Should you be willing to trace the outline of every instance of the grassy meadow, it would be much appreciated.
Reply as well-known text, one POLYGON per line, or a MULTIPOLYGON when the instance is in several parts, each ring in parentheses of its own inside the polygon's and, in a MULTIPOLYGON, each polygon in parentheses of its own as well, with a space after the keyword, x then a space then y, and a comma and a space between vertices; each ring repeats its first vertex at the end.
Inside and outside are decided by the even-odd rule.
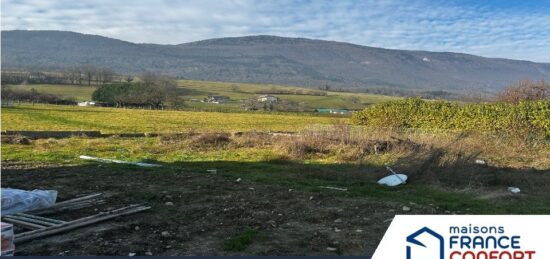
POLYGON ((36 104, 23 104, 2 109, 2 130, 99 130, 103 133, 160 133, 183 132, 192 130, 201 132, 208 131, 226 131, 230 132, 239 131, 298 131, 311 125, 345 123, 349 120, 346 118, 303 115, 296 115, 257 113, 233 113, 156 110, 124 109, 97 107, 84 107, 36 104))
POLYGON ((296 91, 305 93, 313 91, 326 92, 326 96, 319 96, 303 94, 271 94, 283 100, 287 100, 295 102, 303 102, 308 109, 323 108, 336 108, 359 109, 363 108, 371 104, 400 99, 396 97, 362 93, 337 92, 331 91, 323 91, 316 89, 289 86, 273 85, 217 82, 185 80, 179 80, 178 84, 185 99, 201 99, 210 94, 229 96, 232 101, 228 104, 237 103, 241 99, 249 99, 258 96, 258 92, 265 91, 277 91, 281 90, 288 91, 296 91), (349 100, 351 96, 357 99, 353 102, 349 100))
MULTIPOLYGON (((312 110, 319 108, 353 109, 351 110, 361 109, 371 104, 400 99, 398 97, 361 93, 354 93, 327 91, 323 91, 316 89, 288 86, 261 84, 231 83, 221 82, 186 80, 177 80, 178 94, 181 99, 186 101, 183 109, 215 111, 242 111, 240 100, 247 99, 252 99, 258 96, 261 91, 284 91, 303 94, 273 94, 281 99, 302 104, 305 109, 312 110), (222 95, 230 97, 230 102, 221 104, 202 103, 190 100, 194 99, 201 100, 209 95, 222 95), (326 93, 326 95, 320 96, 308 94, 313 91, 326 93)), ((39 92, 53 94, 68 98, 73 98, 78 101, 82 101, 91 100, 92 94, 95 90, 97 86, 32 84, 26 85, 9 85, 13 90, 28 91, 34 89, 39 92)))

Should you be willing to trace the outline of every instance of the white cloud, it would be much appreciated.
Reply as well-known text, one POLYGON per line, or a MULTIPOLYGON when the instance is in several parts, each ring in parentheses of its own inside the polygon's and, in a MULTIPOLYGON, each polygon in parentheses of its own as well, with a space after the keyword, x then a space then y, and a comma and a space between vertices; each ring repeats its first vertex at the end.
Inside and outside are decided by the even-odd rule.
POLYGON ((270 34, 282 36, 305 37, 349 42, 377 47, 462 52, 492 57, 500 57, 550 62, 550 5, 534 8, 502 8, 498 6, 449 4, 445 2, 392 0, 375 1, 283 0, 276 1, 246 0, 189 0, 183 1, 139 0, 82 0, 78 1, 66 0, 36 1, 24 0, 4 0, 2 4, 2 29, 67 30, 101 35, 134 42, 175 44, 211 38, 260 34, 270 34))

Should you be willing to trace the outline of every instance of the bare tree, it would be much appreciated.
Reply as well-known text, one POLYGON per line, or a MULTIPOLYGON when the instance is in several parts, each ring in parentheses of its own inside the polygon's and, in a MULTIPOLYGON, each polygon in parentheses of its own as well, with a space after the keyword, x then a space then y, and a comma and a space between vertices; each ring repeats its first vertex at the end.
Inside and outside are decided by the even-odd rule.
POLYGON ((509 86, 496 96, 496 100, 498 101, 516 103, 521 101, 536 100, 548 99, 550 96, 550 86, 543 80, 539 81, 523 80, 509 86))
POLYGON ((81 67, 81 70, 84 75, 84 77, 87 81, 90 87, 93 81, 97 76, 97 68, 91 65, 85 65, 81 67))
POLYGON ((114 76, 114 72, 111 70, 107 68, 103 68, 99 70, 101 77, 101 84, 105 84, 110 82, 112 81, 114 76))

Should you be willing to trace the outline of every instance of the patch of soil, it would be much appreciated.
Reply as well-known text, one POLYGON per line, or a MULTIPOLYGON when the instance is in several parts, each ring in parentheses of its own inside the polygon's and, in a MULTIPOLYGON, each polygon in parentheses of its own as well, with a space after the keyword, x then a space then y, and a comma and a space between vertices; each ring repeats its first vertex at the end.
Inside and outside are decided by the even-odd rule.
MULTIPOLYGON (((188 173, 171 170, 114 167, 102 165, 29 168, 22 166, 3 165, 2 186, 26 189, 54 189, 59 191, 59 201, 69 199, 79 195, 101 192, 107 193, 107 203, 100 207, 83 209, 52 217, 67 220, 94 214, 98 212, 131 204, 147 202, 152 208, 148 211, 104 222, 88 227, 22 244, 17 244, 16 255, 115 255, 126 256, 130 253, 165 256, 176 255, 372 255, 395 214, 403 214, 402 208, 404 204, 377 201, 366 198, 335 197, 335 191, 326 190, 316 193, 296 191, 281 187, 256 183, 208 173, 188 173), (258 229, 258 235, 245 250, 238 252, 224 251, 223 244, 228 238, 240 234, 246 228, 258 229), (329 251, 326 247, 335 247, 337 251, 329 251)), ((432 214, 437 212, 431 207, 405 204, 413 209, 408 214, 432 214)))

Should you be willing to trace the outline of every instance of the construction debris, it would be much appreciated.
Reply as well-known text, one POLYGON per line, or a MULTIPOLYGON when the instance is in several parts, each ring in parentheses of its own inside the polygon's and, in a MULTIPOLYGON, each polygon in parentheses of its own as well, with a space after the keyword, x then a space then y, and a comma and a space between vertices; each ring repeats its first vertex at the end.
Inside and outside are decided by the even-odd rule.
POLYGON ((12 223, 23 228, 35 230, 33 229, 41 229, 47 227, 55 226, 60 224, 67 223, 64 221, 58 220, 37 216, 21 213, 16 213, 18 214, 8 215, 4 216, 2 220, 12 223))
MULTIPOLYGON (((18 215, 16 221, 19 222, 14 224, 19 225, 23 223, 22 227, 30 228, 34 228, 34 230, 17 234, 15 236, 14 243, 21 243, 43 237, 57 234, 103 221, 114 218, 139 212, 150 209, 151 207, 140 205, 131 205, 129 206, 109 211, 71 221, 57 221, 42 217, 29 217, 29 215, 18 215)), ((13 223, 13 218, 10 219, 13 223)))
POLYGON ((13 225, 8 223, 0 222, 1 228, 1 256, 12 256, 14 253, 15 248, 13 240, 14 240, 14 236, 13 225))
POLYGON ((20 212, 23 212, 51 207, 55 203, 57 196, 57 191, 53 190, 37 190, 29 191, 17 189, 5 188, 1 188, 1 205, 2 215, 8 215, 20 212))
POLYGON ((508 191, 514 194, 517 194, 521 192, 521 190, 517 187, 508 187, 508 191))
POLYGON ((386 168, 390 173, 391 171, 392 175, 384 177, 385 178, 380 179, 377 183, 381 185, 392 186, 396 186, 401 184, 405 184, 407 179, 408 179, 408 176, 404 174, 399 174, 397 173, 392 169, 388 166, 386 166, 386 168))
POLYGON ((96 205, 104 204, 106 202, 103 198, 103 193, 95 193, 97 194, 92 194, 61 202, 56 203, 52 206, 48 208, 30 211, 26 214, 39 215, 48 215, 68 211, 79 209, 96 205))
POLYGON ((85 160, 90 160, 105 163, 111 163, 126 164, 139 166, 144 167, 161 167, 161 165, 155 164, 146 163, 140 162, 133 162, 121 160, 112 159, 108 159, 95 157, 84 155, 82 155, 78 157, 85 160))
MULTIPOLYGON (((42 216, 45 215, 60 213, 71 210, 79 209, 105 203, 102 193, 97 193, 57 203, 51 206, 28 211, 24 213, 2 214, 2 220, 11 223, 16 226, 30 231, 20 233, 13 235, 13 243, 21 243, 35 239, 68 231, 110 219, 139 212, 150 209, 150 207, 142 205, 132 205, 125 207, 111 210, 94 215, 70 221, 59 220, 42 216)), ((2 223, 2 241, 4 244, 4 224, 8 223, 2 223)), ((5 197, 2 197, 3 204, 5 197)))

